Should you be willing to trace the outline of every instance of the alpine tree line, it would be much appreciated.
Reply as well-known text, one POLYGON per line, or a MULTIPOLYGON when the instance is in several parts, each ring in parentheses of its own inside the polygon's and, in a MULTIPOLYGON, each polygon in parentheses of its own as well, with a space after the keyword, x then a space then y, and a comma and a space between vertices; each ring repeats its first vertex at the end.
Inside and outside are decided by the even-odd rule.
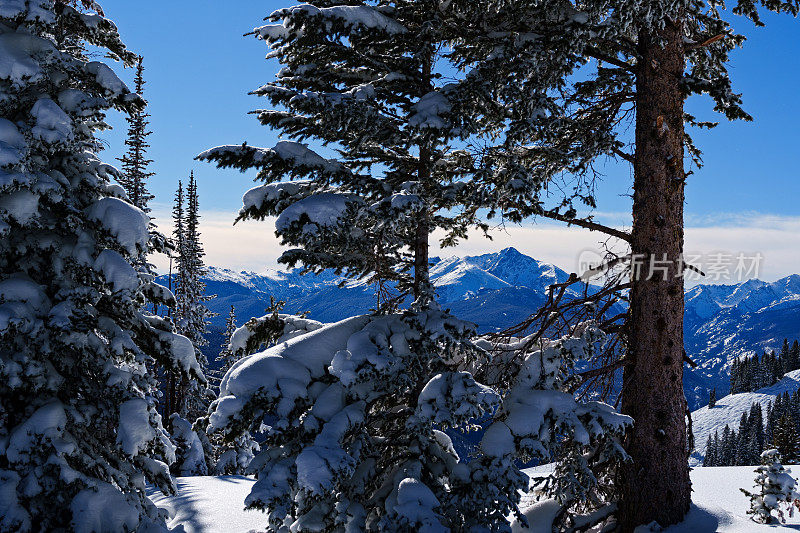
POLYGON ((782 378, 785 373, 795 370, 800 369, 800 343, 796 340, 791 344, 785 339, 779 353, 771 352, 766 352, 741 359, 737 359, 733 361, 730 373, 730 394, 746 392, 751 392, 774 384, 782 378))
MULTIPOLYGON (((289 528, 367 530, 510 530, 509 515, 524 523, 519 493, 529 488, 520 460, 559 461, 555 472, 536 489, 559 504, 555 528, 587 528, 613 519, 624 533, 657 520, 663 527, 682 520, 690 504, 683 370, 683 214, 686 158, 701 163, 690 129, 714 125, 684 113, 686 97, 706 94, 726 120, 750 119, 727 74, 728 54, 745 41, 722 17, 717 3, 611 0, 539 4, 521 0, 390 1, 358 2, 318 0, 274 11, 255 32, 282 67, 275 79, 254 91, 272 106, 255 112, 259 121, 289 138, 268 149, 242 144, 210 149, 198 158, 253 172, 263 184, 246 193, 240 219, 277 218, 276 231, 289 249, 281 262, 396 286, 401 298, 381 298, 372 313, 328 325, 274 311, 234 331, 230 353, 253 356, 258 363, 226 374, 214 399, 201 351, 208 317, 195 176, 176 195, 174 239, 161 235, 149 216, 146 101, 127 87, 95 53, 137 70, 135 89, 144 92, 142 60, 123 45, 116 27, 94 0, 0 0, 0 34, 6 62, 0 72, 0 477, 4 489, 0 531, 165 531, 165 516, 146 498, 145 483, 174 494, 174 475, 243 470, 258 451, 252 471, 259 478, 245 504, 265 511, 270 530, 289 528), (612 261, 629 265, 629 280, 613 288, 628 294, 630 311, 603 332, 598 315, 571 325, 558 339, 532 334, 503 341, 477 338, 474 327, 438 307, 429 277, 431 236, 438 231, 442 245, 454 245, 473 229, 490 231, 482 213, 514 222, 539 215, 605 233, 629 243, 631 254, 612 261), (592 188, 602 159, 626 161, 633 167, 632 231, 604 227, 578 211, 597 208, 592 188), (572 370, 614 335, 622 336, 623 354, 605 370, 623 369, 622 415, 608 405, 575 398, 572 370), (128 114, 129 135, 122 173, 101 161, 97 135, 111 109, 128 114), (480 420, 487 426, 475 459, 459 458, 446 430, 473 427, 480 420), (174 292, 155 283, 147 256, 161 251, 176 257, 174 292), (329 160, 301 142, 310 139, 335 148, 329 160)), ((798 0, 737 0, 731 11, 761 26, 760 11, 798 13, 798 0)), ((748 452, 758 444, 758 412, 741 427, 748 452)))
POLYGON ((760 403, 754 402, 749 411, 742 414, 738 429, 732 429, 727 424, 722 431, 717 430, 708 438, 703 466, 728 466, 755 465, 759 463, 762 452, 771 449, 777 449, 785 462, 796 463, 800 458, 800 389, 791 394, 787 391, 776 397, 775 401, 769 403, 765 414, 760 403))

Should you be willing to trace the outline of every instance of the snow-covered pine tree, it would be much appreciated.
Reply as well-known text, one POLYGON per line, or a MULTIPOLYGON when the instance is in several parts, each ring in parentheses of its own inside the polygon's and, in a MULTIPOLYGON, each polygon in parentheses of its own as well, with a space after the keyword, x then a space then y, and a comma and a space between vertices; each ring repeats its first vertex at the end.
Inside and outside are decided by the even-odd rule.
MULTIPOLYGON (((515 131, 516 139, 540 161, 534 168, 544 182, 555 173, 570 172, 577 187, 593 183, 603 159, 614 156, 633 165, 632 228, 630 234, 580 218, 570 204, 555 212, 544 212, 539 197, 519 207, 521 214, 538 214, 601 231, 630 243, 633 275, 630 297, 630 314, 626 324, 628 359, 623 371, 622 411, 636 420, 626 448, 634 460, 624 466, 620 524, 624 532, 655 521, 664 526, 681 521, 690 507, 686 405, 683 390, 683 218, 686 152, 698 164, 701 156, 687 128, 715 126, 686 113, 684 104, 689 95, 706 94, 727 120, 749 119, 726 71, 729 55, 745 38, 735 32, 717 2, 693 2, 612 0, 556 3, 521 0, 455 0, 441 4, 443 13, 463 12, 462 40, 453 50, 472 65, 471 77, 499 77, 518 93, 537 97, 538 117, 515 131)), ((798 13, 798 0, 737 0, 727 11, 762 25, 762 11, 798 13)), ((590 186, 583 195, 590 208, 595 206, 590 186)))
POLYGON ((748 439, 749 435, 749 425, 748 414, 747 412, 743 412, 740 419, 739 429, 736 436, 735 443, 734 465, 745 465, 750 464, 749 459, 749 452, 750 448, 748 439))
MULTIPOLYGON (((132 204, 146 213, 150 212, 149 202, 155 197, 148 191, 146 180, 155 175, 147 169, 153 161, 147 158, 147 150, 149 146, 147 139, 152 133, 148 128, 150 115, 145 111, 145 107, 141 106, 133 111, 126 119, 128 123, 128 130, 126 142, 127 151, 119 160, 122 164, 122 177, 120 183, 125 189, 132 204)), ((134 83, 136 93, 143 99, 145 81, 143 75, 143 58, 139 56, 137 62, 134 83)), ((147 102, 143 100, 146 107, 147 102)))
POLYGON ((207 447, 211 447, 213 452, 213 446, 204 446, 202 439, 195 430, 192 424, 183 418, 178 413, 174 413, 170 416, 171 438, 175 446, 175 461, 170 467, 175 476, 200 476, 207 475, 209 470, 207 460, 208 452, 207 447))
MULTIPOLYGON (((184 275, 186 271, 184 264, 186 254, 181 251, 185 249, 185 216, 184 212, 185 202, 183 183, 179 179, 175 195, 172 212, 173 228, 170 250, 170 265, 169 280, 170 288, 176 297, 173 304, 167 311, 174 323, 180 324, 182 315, 182 301, 181 292, 184 285, 184 275)), ((164 370, 162 389, 164 399, 162 407, 162 412, 167 419, 174 413, 178 413, 181 409, 180 392, 181 377, 168 370, 164 370)))
POLYGON ((719 445, 719 438, 718 433, 719 432, 715 431, 713 436, 709 435, 706 448, 703 464, 704 467, 718 466, 718 457, 719 453, 718 449, 719 445))
MULTIPOLYGON (((616 437, 630 421, 603 404, 579 405, 571 395, 557 389, 560 362, 583 356, 597 338, 588 325, 584 336, 557 340, 518 355, 520 372, 508 397, 476 381, 468 369, 488 353, 470 341, 475 329, 437 308, 429 278, 429 234, 439 228, 450 245, 478 220, 478 208, 500 203, 491 193, 494 181, 517 181, 504 198, 536 193, 541 185, 525 169, 526 155, 486 144, 511 123, 528 120, 539 111, 523 94, 515 113, 487 87, 507 86, 507 79, 465 76, 442 83, 460 73, 448 67, 448 45, 459 40, 463 19, 451 17, 441 3, 427 0, 418 2, 313 2, 275 11, 254 35, 267 41, 283 66, 276 80, 254 91, 281 109, 257 111, 260 121, 298 140, 311 138, 335 145, 337 157, 328 160, 301 143, 285 140, 269 150, 243 145, 214 148, 199 156, 223 167, 258 170, 258 179, 267 183, 247 192, 239 219, 277 216, 277 233, 291 248, 280 261, 312 270, 332 269, 354 277, 394 281, 402 294, 412 294, 416 303, 404 312, 383 305, 375 314, 350 318, 292 338, 237 362, 225 376, 208 422, 231 439, 269 424, 262 450, 251 466, 259 478, 246 502, 249 507, 268 510, 270 528, 374 530, 508 529, 507 515, 518 510, 519 490, 527 488, 527 477, 520 472, 514 458, 546 455, 560 437, 600 453, 610 461, 616 437), (457 455, 444 429, 469 426, 501 405, 501 410, 482 449, 492 457, 467 463, 457 455), (527 394, 538 395, 555 401, 528 424, 527 394)), ((577 482, 564 497, 570 507, 595 488, 577 482)))
POLYGON ((787 414, 783 414, 778 419, 773 431, 771 446, 777 449, 783 458, 790 463, 797 461, 800 457, 800 442, 798 439, 798 432, 794 420, 787 414))
POLYGON ((185 241, 186 236, 185 225, 185 196, 182 181, 178 179, 178 186, 175 194, 172 213, 173 225, 173 233, 174 263, 175 269, 173 289, 176 299, 176 303, 171 313, 172 317, 176 322, 180 322, 183 315, 182 298, 181 293, 185 284, 185 277, 187 269, 185 264, 186 256, 185 250, 186 246, 185 241))
MULTIPOLYGON (((204 303, 214 297, 205 295, 205 284, 201 279, 206 273, 203 258, 205 254, 200 238, 199 225, 199 205, 196 181, 191 171, 185 194, 181 180, 179 181, 173 211, 174 228, 175 270, 176 302, 172 316, 179 332, 189 338, 195 346, 197 360, 205 373, 208 367, 207 358, 200 349, 209 343, 205 338, 207 331, 208 318, 214 316, 204 303)), ((171 414, 175 412, 180 413, 182 418, 193 421, 205 414, 213 395, 205 382, 184 378, 178 383, 168 383, 169 391, 176 390, 171 414)))
MULTIPOLYGON (((258 179, 266 183, 247 192, 238 220, 278 216, 277 233, 291 248, 279 260, 290 265, 301 263, 308 270, 331 268, 354 277, 366 277, 379 284, 394 283, 401 294, 430 299, 428 243, 431 232, 441 230, 443 245, 453 245, 472 226, 487 227, 478 217, 479 207, 493 207, 521 196, 536 197, 543 185, 527 166, 528 157, 508 142, 493 144, 513 124, 529 122, 539 111, 528 96, 515 93, 516 99, 498 99, 495 93, 508 83, 493 76, 468 76, 458 70, 463 62, 451 60, 447 46, 461 37, 462 20, 440 9, 435 1, 416 2, 313 2, 279 10, 267 17, 273 23, 256 29, 253 35, 266 41, 283 67, 275 80, 253 91, 278 108, 255 111, 260 121, 300 141, 311 138, 336 145, 340 156, 329 160, 298 141, 283 140, 271 148, 257 148, 246 144, 214 148, 198 157, 225 167, 259 170, 258 179), (497 182, 514 182, 500 191, 497 182), (290 172, 293 182, 278 182, 290 172)), ((390 308, 400 299, 392 298, 382 304, 390 308)))
POLYGON ((760 456, 761 452, 765 450, 764 428, 763 415, 761 404, 757 402, 753 402, 748 418, 749 422, 748 433, 748 462, 745 464, 755 464, 760 456))
MULTIPOLYGON (((184 225, 185 229, 183 254, 185 259, 179 263, 185 271, 181 278, 184 284, 180 294, 183 301, 181 305, 181 325, 182 333, 188 337, 198 348, 209 344, 205 337, 209 320, 214 315, 204 303, 215 297, 205 294, 206 284, 201 280, 207 273, 204 261, 205 251, 200 237, 199 224, 200 217, 197 184, 193 171, 190 174, 186 193, 187 201, 184 225)), ((205 357, 201 355, 197 358, 203 364, 205 357)))
POLYGON ((236 323, 235 306, 231 305, 230 311, 228 316, 226 319, 226 325, 223 337, 223 341, 217 360, 220 365, 220 374, 224 375, 231 367, 235 363, 236 359, 230 348, 230 344, 233 334, 237 328, 236 323))
POLYGON ((164 527, 163 517, 144 494, 147 481, 169 493, 174 489, 167 465, 173 458, 173 449, 156 410, 155 385, 146 368, 154 362, 175 372, 203 379, 189 339, 175 334, 170 321, 143 313, 144 300, 171 303, 171 294, 135 270, 131 264, 148 246, 148 216, 129 203, 122 187, 112 182, 122 175, 97 157, 101 146, 94 133, 107 127, 104 114, 110 109, 131 113, 143 104, 105 63, 91 60, 85 46, 101 48, 109 58, 133 66, 137 57, 126 50, 113 23, 103 17, 95 2, 83 2, 85 9, 59 0, 0 1, 0 243, 0 484, 4 488, 0 504, 0 531, 121 531, 164 527))
MULTIPOLYGON (((185 211, 183 247, 179 252, 183 256, 178 265, 184 270, 180 278, 183 283, 178 296, 181 313, 177 323, 178 330, 192 341, 195 347, 197 360, 205 373, 208 367, 208 361, 201 348, 209 344, 206 338, 208 319, 214 316, 205 303, 215 297, 204 294, 206 286, 201 278, 207 273, 204 261, 204 248, 200 239, 199 224, 200 217, 197 184, 193 172, 191 172, 186 192, 187 203, 185 211)), ((209 405, 214 397, 213 393, 204 382, 184 378, 181 384, 179 396, 181 408, 180 413, 183 418, 193 421, 206 414, 209 405)))
POLYGON ((784 519, 780 504, 791 505, 800 497, 795 491, 796 481, 785 469, 781 463, 781 456, 777 448, 764 451, 761 455, 761 465, 755 471, 757 475, 755 479, 756 487, 760 491, 754 493, 743 489, 739 489, 751 499, 750 509, 746 512, 752 516, 752 520, 761 523, 769 524, 779 522, 778 518, 772 516, 772 512, 776 511, 781 522, 784 519))

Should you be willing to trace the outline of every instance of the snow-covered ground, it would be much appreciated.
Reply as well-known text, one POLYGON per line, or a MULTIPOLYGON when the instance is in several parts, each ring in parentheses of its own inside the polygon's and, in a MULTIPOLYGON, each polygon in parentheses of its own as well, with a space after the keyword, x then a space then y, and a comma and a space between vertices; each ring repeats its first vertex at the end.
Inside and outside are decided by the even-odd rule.
POLYGON ((692 428, 695 439, 696 450, 690 458, 690 464, 695 465, 701 464, 704 457, 708 438, 716 430, 721 434, 726 424, 732 429, 738 430, 742 413, 750 410, 752 403, 756 402, 760 403, 765 415, 768 404, 774 401, 776 397, 784 392, 794 393, 800 386, 800 370, 795 370, 784 375, 782 379, 774 385, 749 393, 742 393, 726 396, 717 400, 715 407, 711 408, 707 406, 700 408, 692 413, 692 428))
MULTIPOLYGON (((700 467, 692 470, 691 475, 693 486, 693 504, 690 512, 683 523, 667 528, 664 533, 686 533, 707 532, 748 533, 788 531, 800 531, 800 517, 796 514, 792 517, 786 516, 786 525, 765 525, 754 523, 745 512, 749 509, 749 499, 738 489, 743 488, 753 491, 755 473, 753 466, 737 466, 735 467, 700 467)), ((788 468, 796 479, 800 475, 800 464, 788 468)))
MULTIPOLYGON (((252 479, 241 476, 223 476, 219 477, 191 477, 178 479, 178 496, 166 497, 159 492, 151 493, 150 497, 158 506, 168 510, 171 518, 169 525, 179 533, 181 525, 186 533, 215 533, 219 532, 240 533, 256 530, 263 531, 266 524, 266 516, 258 511, 243 511, 243 502, 253 483, 252 479)), ((752 522, 746 513, 750 502, 739 488, 753 489, 754 467, 733 467, 694 468, 691 473, 693 485, 693 505, 684 522, 666 529, 665 533, 704 533, 708 532, 747 533, 794 531, 800 530, 800 516, 786 517, 786 525, 762 525, 752 522)), ((515 531, 527 533, 551 533, 550 525, 540 520, 548 514, 546 506, 535 513, 540 519, 527 530, 515 526, 515 531)), ((528 471, 532 475, 540 474, 547 468, 528 471)), ((791 470, 800 475, 800 466, 794 466, 791 470)), ((550 517, 555 513, 555 509, 551 509, 550 517)))
POLYGON ((240 533, 254 530, 264 531, 266 523, 266 515, 257 511, 244 511, 244 501, 255 480, 244 476, 199 476, 177 478, 178 494, 169 498, 157 490, 149 489, 147 494, 155 504, 169 513, 168 525, 178 533, 240 533))

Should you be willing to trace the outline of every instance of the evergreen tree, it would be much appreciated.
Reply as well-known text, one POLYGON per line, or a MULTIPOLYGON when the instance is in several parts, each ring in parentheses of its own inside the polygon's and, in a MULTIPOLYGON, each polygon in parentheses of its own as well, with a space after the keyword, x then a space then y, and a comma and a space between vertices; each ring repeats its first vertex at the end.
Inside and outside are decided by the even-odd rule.
MULTIPOLYGON (((745 40, 734 31, 716 3, 656 1, 652 2, 588 2, 553 5, 521 0, 454 0, 445 10, 465 7, 464 37, 455 52, 471 58, 483 58, 473 74, 516 81, 514 91, 538 96, 541 114, 520 134, 526 146, 536 146, 537 172, 545 176, 567 169, 576 176, 577 187, 596 178, 594 163, 612 155, 631 163, 633 169, 632 229, 629 235, 595 224, 590 226, 631 243, 632 273, 627 343, 629 364, 623 370, 622 410, 636 419, 626 449, 634 459, 623 468, 624 494, 619 525, 627 531, 656 520, 663 527, 681 520, 691 505, 683 385, 683 227, 684 186, 688 175, 684 169, 685 152, 699 164, 700 154, 687 128, 714 126, 685 112, 685 100, 694 93, 710 96, 716 110, 730 120, 750 119, 731 83, 726 66, 730 53, 745 40), (628 152, 630 119, 634 121, 633 150, 628 152)), ((760 10, 797 14, 797 0, 760 1, 738 0, 730 10, 761 25, 760 10)), ((578 221, 574 208, 559 213, 537 213, 579 225, 591 221, 586 217, 578 221)), ((525 208, 536 214, 542 205, 537 197, 525 208)))
POLYGON ((749 443, 748 439, 749 435, 749 424, 747 412, 743 412, 740 419, 739 429, 735 439, 735 451, 733 465, 744 465, 749 463, 749 443))
MULTIPOLYGON (((207 272, 204 262, 205 251, 200 238, 199 225, 200 218, 197 185, 193 172, 191 171, 186 193, 187 203, 184 222, 185 232, 183 239, 183 260, 179 263, 185 271, 181 277, 184 284, 179 297, 183 300, 181 305, 180 330, 198 347, 204 347, 209 343, 205 337, 207 331, 208 319, 215 315, 204 304, 215 297, 204 294, 206 286, 202 279, 207 272)), ((201 355, 197 358, 203 364, 205 357, 201 355)))
POLYGON ((785 373, 790 371, 794 369, 792 360, 791 355, 791 349, 789 344, 788 339, 784 339, 781 349, 780 354, 780 358, 782 366, 782 372, 785 373))
POLYGON ((720 449, 721 451, 719 459, 719 466, 729 466, 733 465, 735 457, 735 432, 731 430, 727 424, 723 431, 720 441, 720 449))
POLYGON ((738 358, 733 361, 730 372, 730 394, 737 394, 741 392, 740 387, 740 362, 738 358))
POLYGON ((783 413, 778 420, 773 431, 773 437, 772 446, 778 450, 787 462, 794 463, 799 459, 800 446, 797 429, 794 422, 789 415, 783 413))
POLYGON ((704 455, 703 466, 708 467, 715 466, 716 451, 716 446, 717 432, 713 436, 709 435, 706 446, 705 457, 704 455))
POLYGON ((528 170, 526 151, 486 145, 514 124, 523 125, 539 112, 529 96, 514 102, 491 91, 508 80, 476 74, 443 84, 440 69, 459 76, 459 68, 447 69, 449 45, 461 39, 463 21, 437 1, 372 3, 316 2, 276 10, 254 34, 268 43, 283 67, 276 80, 256 90, 280 110, 258 111, 260 121, 299 141, 310 138, 337 145, 337 158, 328 160, 296 141, 282 141, 269 150, 246 145, 215 148, 199 156, 225 167, 256 170, 266 184, 247 192, 239 219, 277 215, 277 234, 293 248, 280 261, 312 270, 332 269, 352 277, 394 281, 401 294, 412 294, 415 303, 403 312, 387 301, 371 315, 355 317, 294 337, 248 359, 249 363, 226 375, 209 419, 209 428, 223 432, 228 441, 260 427, 265 414, 275 419, 255 463, 258 479, 246 505, 267 510, 270 528, 298 527, 363 530, 504 529, 508 515, 518 511, 519 490, 528 486, 516 460, 529 457, 552 461, 555 450, 563 450, 562 475, 542 489, 560 498, 564 511, 592 511, 612 484, 609 471, 623 455, 617 439, 630 421, 602 403, 577 404, 564 377, 577 358, 585 357, 602 335, 588 323, 574 336, 528 347, 524 342, 506 348, 514 363, 501 388, 479 383, 471 371, 492 363, 487 351, 471 340, 475 330, 437 307, 429 277, 429 236, 435 230, 444 230, 444 244, 452 244, 477 222, 478 209, 500 203, 492 182, 516 182, 503 199, 535 195, 543 184, 528 170), (445 428, 466 428, 501 407, 481 443, 482 459, 466 462, 456 454, 445 428), (529 410, 551 399, 550 407, 533 420, 529 410))
POLYGON ((765 449, 764 419, 762 408, 760 403, 754 402, 751 406, 749 417, 748 440, 748 456, 746 464, 755 464, 760 456, 761 452, 765 449))
POLYGON ((796 482, 780 463, 781 459, 780 451, 774 449, 762 452, 761 457, 761 465, 755 471, 757 475, 755 479, 756 487, 760 492, 753 493, 744 489, 740 489, 751 501, 751 505, 747 513, 752 515, 752 519, 756 522, 768 524, 777 523, 778 519, 772 516, 772 511, 777 511, 781 520, 784 516, 780 510, 780 503, 790 504, 800 496, 794 490, 796 482))
POLYGON ((177 476, 203 476, 209 473, 206 457, 207 451, 204 446, 201 438, 190 422, 184 419, 177 413, 174 413, 170 416, 171 438, 176 448, 175 453, 175 461, 171 466, 171 471, 177 476))
POLYGON ((773 402, 771 400, 768 404, 765 420, 766 419, 764 432, 764 436, 765 446, 769 445, 770 447, 773 440, 773 434, 776 420, 774 412, 773 402))
MULTIPOLYGON (((155 175, 147 169, 153 161, 147 158, 147 150, 150 146, 146 140, 152 133, 148 128, 150 115, 145 111, 145 107, 137 107, 126 119, 128 123, 128 133, 125 143, 128 148, 126 154, 118 160, 122 163, 122 177, 120 182, 126 192, 131 203, 146 213, 150 212, 149 202, 155 197, 147 190, 146 180, 155 175)), ((136 75, 134 79, 135 91, 142 99, 144 94, 143 58, 139 55, 136 67, 136 75)), ((147 100, 142 100, 145 105, 147 100)))
POLYGON ((172 313, 173 319, 177 322, 181 322, 184 315, 184 301, 183 292, 186 285, 186 274, 188 269, 186 265, 186 260, 187 256, 186 249, 185 214, 184 212, 185 202, 184 189, 181 180, 179 180, 174 200, 172 216, 173 220, 173 246, 175 254, 175 276, 174 291, 176 298, 176 303, 172 313))
POLYGON ((128 202, 120 186, 111 182, 122 177, 97 157, 101 146, 94 132, 107 128, 104 115, 110 108, 131 114, 144 105, 105 63, 89 59, 88 46, 102 50, 108 58, 133 66, 137 57, 126 50, 113 23, 103 17, 95 2, 84 2, 94 13, 65 2, 39 1, 3 2, 0 11, 0 229, 0 479, 3 494, 0 527, 3 531, 129 531, 165 528, 162 515, 145 495, 146 482, 170 494, 175 490, 167 466, 173 459, 173 450, 155 407, 155 384, 146 369, 153 364, 202 379, 189 339, 175 334, 170 321, 143 313, 142 301, 167 301, 172 296, 131 266, 148 248, 148 216, 128 202))
POLYGON ((709 409, 713 408, 716 404, 716 390, 717 389, 713 388, 712 389, 709 396, 709 403, 708 405, 709 409))
MULTIPOLYGON (((209 344, 205 337, 207 330, 208 318, 214 316, 204 303, 214 297, 205 294, 205 284, 201 279, 206 273, 203 258, 205 254, 200 238, 199 225, 199 206, 196 182, 192 171, 186 191, 186 205, 183 204, 184 197, 182 183, 179 182, 173 214, 175 221, 175 247, 177 254, 177 278, 176 305, 174 316, 179 332, 189 338, 195 346, 196 357, 203 371, 207 371, 208 366, 207 359, 200 348, 209 344)), ((208 406, 213 399, 213 394, 203 382, 185 378, 179 384, 174 407, 183 419, 192 421, 206 414, 208 406)))
POLYGON ((220 364, 220 374, 224 375, 237 360, 230 349, 230 344, 233 334, 237 328, 236 323, 235 306, 231 305, 230 311, 226 321, 225 332, 223 336, 223 342, 217 360, 220 364))

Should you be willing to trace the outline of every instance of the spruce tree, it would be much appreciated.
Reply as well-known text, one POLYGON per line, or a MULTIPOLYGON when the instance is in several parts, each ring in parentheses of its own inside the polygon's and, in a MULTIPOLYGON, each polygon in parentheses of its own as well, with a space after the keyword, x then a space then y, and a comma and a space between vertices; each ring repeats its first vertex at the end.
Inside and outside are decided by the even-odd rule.
POLYGON ((792 463, 797 462, 800 457, 800 442, 798 442, 798 433, 794 422, 789 415, 784 414, 778 420, 773 431, 773 435, 772 446, 778 450, 785 461, 792 463))
MULTIPOLYGON (((179 263, 184 271, 181 277, 184 285, 179 293, 182 300, 181 306, 180 329, 198 348, 208 345, 206 337, 208 321, 214 315, 204 303, 215 297, 205 294, 206 284, 201 280, 207 273, 204 261, 205 252, 200 238, 199 223, 200 217, 197 184, 193 171, 191 172, 186 192, 187 200, 184 223, 185 231, 183 239, 182 261, 179 263)), ((202 365, 206 358, 201 355, 199 359, 202 365)))
POLYGON ((748 440, 749 434, 749 424, 747 412, 743 412, 740 419, 739 429, 735 441, 735 454, 734 456, 733 465, 744 465, 749 464, 749 444, 748 440))
MULTIPOLYGON (((464 8, 464 38, 455 51, 481 64, 473 70, 476 76, 497 76, 514 85, 517 92, 539 97, 537 119, 518 132, 525 146, 535 146, 539 175, 566 172, 574 174, 576 187, 593 182, 598 162, 609 156, 631 163, 633 176, 632 229, 629 234, 591 222, 588 216, 580 219, 571 205, 559 212, 542 212, 539 198, 519 209, 600 230, 630 243, 632 279, 627 335, 628 362, 623 369, 622 411, 637 420, 625 448, 634 459, 624 467, 624 496, 620 508, 620 526, 624 532, 655 521, 664 526, 681 521, 690 506, 690 484, 687 457, 686 404, 682 387, 684 295, 683 278, 684 187, 689 174, 685 169, 686 154, 699 163, 700 154, 687 128, 714 126, 685 112, 684 104, 689 95, 704 94, 711 98, 714 108, 728 120, 750 119, 728 77, 727 64, 730 52, 743 43, 744 37, 736 33, 716 3, 656 1, 646 2, 593 1, 553 5, 519 0, 453 0, 444 10, 464 8), (631 147, 629 126, 634 130, 631 147)), ((798 0, 761 1, 737 0, 730 11, 761 25, 760 13, 767 11, 797 13, 798 0)), ((593 208, 591 187, 583 198, 593 208)))
POLYGON ((709 401, 708 405, 709 409, 713 408, 716 404, 716 390, 717 389, 713 388, 712 389, 709 396, 709 401))
MULTIPOLYGON (((178 331, 190 339, 195 347, 196 357, 203 371, 207 371, 208 365, 207 358, 200 349, 208 344, 206 338, 208 319, 215 315, 206 307, 205 303, 214 297, 205 294, 205 284, 201 278, 207 273, 203 259, 205 253, 200 239, 199 224, 199 205, 197 187, 193 172, 191 172, 186 192, 186 206, 183 205, 183 189, 180 180, 177 192, 174 211, 175 227, 175 247, 177 254, 177 279, 176 304, 174 316, 178 331)), ((184 378, 178 386, 175 408, 182 418, 193 421, 205 414, 213 395, 204 382, 184 378)))
MULTIPOLYGON (((253 34, 267 42, 283 67, 275 80, 254 91, 279 109, 257 111, 259 120, 291 137, 268 149, 244 145, 217 147, 199 156, 223 166, 255 171, 264 184, 247 192, 239 219, 277 216, 276 232, 291 248, 280 261, 315 271, 330 269, 357 278, 389 280, 415 301, 408 309, 396 310, 396 300, 368 315, 349 318, 291 338, 249 357, 225 376, 208 424, 231 440, 259 428, 266 414, 274 419, 254 463, 258 481, 245 503, 267 511, 270 528, 377 530, 507 529, 507 516, 518 511, 519 491, 528 487, 516 460, 529 457, 552 461, 558 448, 566 451, 560 468, 569 473, 543 489, 559 499, 565 511, 590 511, 600 504, 612 464, 624 456, 617 440, 630 421, 602 403, 576 403, 565 377, 576 360, 589 354, 602 335, 589 323, 573 336, 529 347, 525 342, 506 347, 513 363, 503 389, 478 382, 475 370, 492 363, 488 351, 472 341, 475 329, 438 308, 429 276, 430 232, 441 229, 450 245, 476 223, 479 209, 498 202, 491 194, 493 181, 518 176, 516 195, 535 194, 540 183, 525 170, 525 156, 514 157, 509 147, 486 145, 513 122, 524 123, 539 111, 526 97, 513 110, 486 88, 508 83, 496 77, 466 76, 453 68, 443 82, 451 44, 460 39, 464 20, 453 17, 439 1, 375 3, 313 2, 278 10, 253 34), (490 425, 481 443, 482 459, 467 462, 457 455, 445 430, 469 427, 483 418, 490 425), (330 160, 299 142, 309 138, 336 147, 330 160)), ((257 321, 269 326, 297 320, 257 321)))
POLYGON ((709 435, 706 445, 705 455, 703 461, 703 466, 708 467, 715 466, 714 462, 715 460, 715 452, 716 452, 714 444, 715 444, 714 437, 716 436, 716 432, 715 435, 709 435))
POLYGON ((784 339, 781 349, 780 354, 780 360, 782 368, 782 372, 785 373, 793 370, 791 358, 791 349, 787 339, 784 339))
POLYGON ((235 356, 230 349, 230 344, 232 336, 237 328, 236 323, 235 306, 231 305, 230 311, 226 321, 225 332, 223 336, 223 341, 217 360, 220 364, 220 374, 223 375, 228 371, 236 360, 235 356))
POLYGON ((719 461, 719 466, 732 466, 735 456, 735 432, 731 430, 727 424, 722 433, 720 441, 720 447, 721 451, 719 461))
POLYGON ((169 300, 170 295, 131 266, 148 248, 148 216, 127 201, 123 189, 112 181, 123 177, 97 155, 102 146, 94 133, 108 127, 104 117, 109 109, 132 114, 144 105, 105 63, 90 59, 89 48, 102 50, 106 57, 133 67, 137 58, 125 48, 113 23, 103 17, 95 2, 84 2, 88 10, 63 1, 34 1, 2 3, 0 13, 0 242, 0 484, 3 492, 0 527, 3 531, 128 531, 164 528, 163 516, 144 494, 148 482, 168 493, 175 491, 167 466, 173 459, 173 449, 156 410, 156 385, 146 369, 155 363, 174 372, 202 377, 189 340, 174 333, 170 321, 144 313, 143 301, 169 300))
MULTIPOLYGON (((148 191, 146 180, 156 174, 149 171, 148 167, 153 161, 147 158, 147 150, 150 146, 147 141, 147 137, 153 133, 149 129, 149 114, 145 112, 145 107, 139 106, 126 119, 128 123, 128 130, 126 142, 127 152, 119 160, 122 164, 122 177, 120 181, 126 192, 132 204, 146 213, 150 212, 149 202, 155 197, 148 191)), ((135 91, 142 99, 144 95, 143 58, 138 56, 134 81, 135 91)), ((146 106, 146 100, 142 100, 146 106)))
POLYGON ((738 358, 733 361, 731 366, 730 375, 730 394, 736 394, 740 392, 740 363, 738 358))
POLYGON ((756 487, 760 492, 753 493, 744 489, 740 489, 751 501, 750 508, 747 512, 755 522, 770 524, 779 522, 777 517, 772 516, 772 511, 777 511, 782 520, 783 514, 780 509, 780 503, 790 506, 800 496, 795 491, 796 482, 781 464, 781 454, 776 448, 762 452, 761 457, 761 465, 755 471, 757 475, 755 479, 756 487))

